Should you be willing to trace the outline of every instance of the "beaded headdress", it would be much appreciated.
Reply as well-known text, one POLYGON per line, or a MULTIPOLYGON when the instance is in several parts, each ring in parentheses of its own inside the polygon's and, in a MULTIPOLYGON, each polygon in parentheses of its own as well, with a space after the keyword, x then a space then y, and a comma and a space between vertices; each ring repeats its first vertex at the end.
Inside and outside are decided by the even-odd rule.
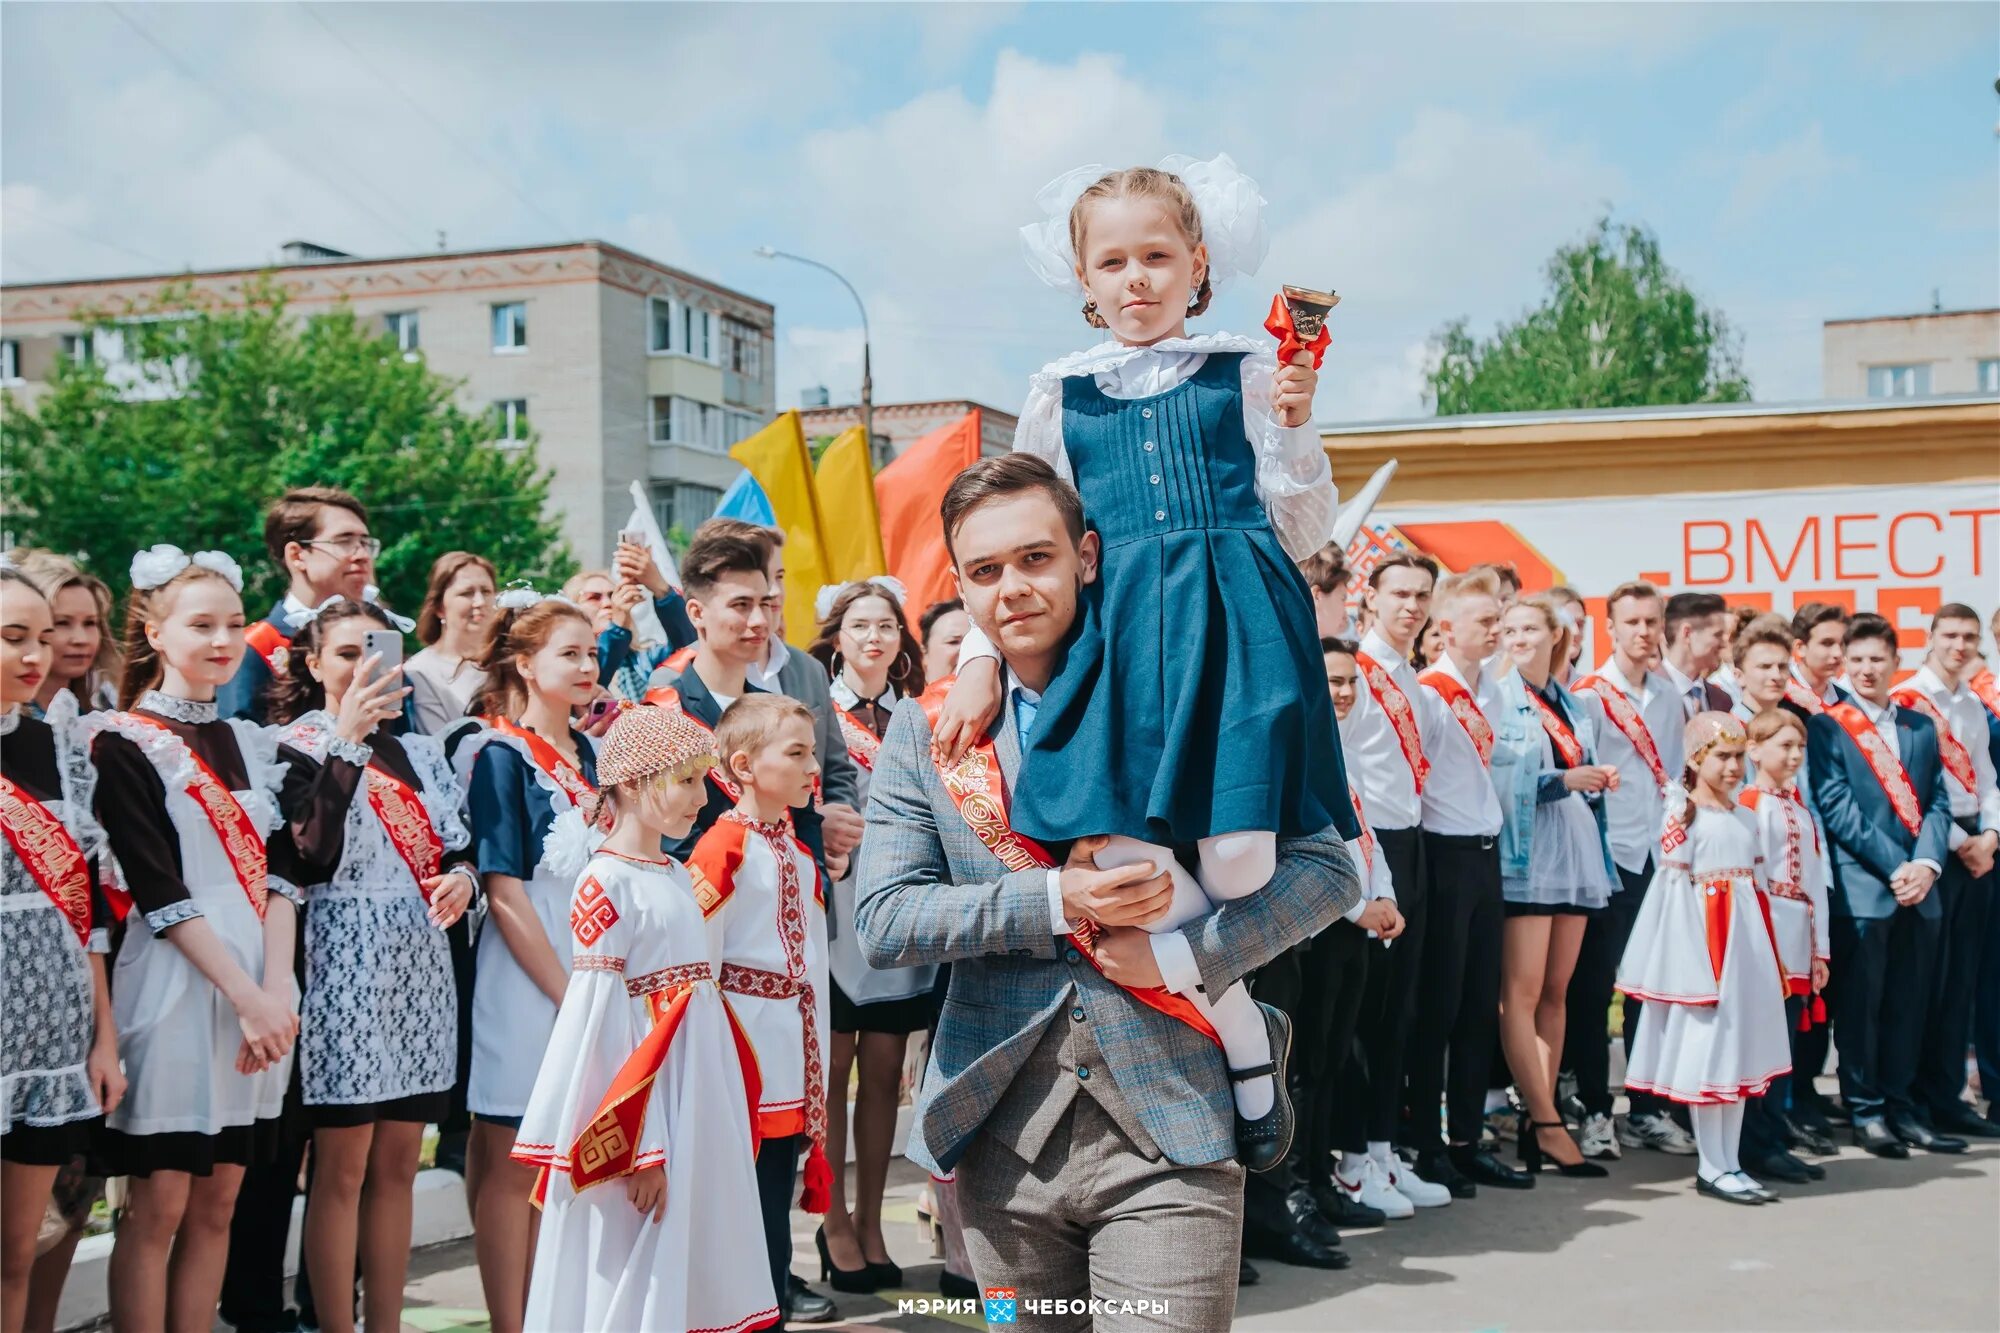
POLYGON ((611 727, 597 753, 596 772, 601 787, 613 787, 664 774, 676 779, 711 768, 718 762, 713 737, 679 709, 650 705, 640 705, 624 709, 611 727))
POLYGON ((1684 734, 1687 763, 1691 769, 1697 767, 1716 744, 1725 742, 1737 745, 1747 744, 1747 734, 1741 721, 1731 714, 1718 711, 1703 711, 1689 721, 1684 734))

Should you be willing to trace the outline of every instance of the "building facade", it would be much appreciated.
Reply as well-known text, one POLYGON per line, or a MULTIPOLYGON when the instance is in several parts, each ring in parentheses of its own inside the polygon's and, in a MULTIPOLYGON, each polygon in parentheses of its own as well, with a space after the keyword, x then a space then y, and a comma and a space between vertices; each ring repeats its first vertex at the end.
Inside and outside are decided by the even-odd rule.
POLYGON ((2000 308, 1963 311, 1937 311, 1890 317, 1831 320, 1823 324, 1823 393, 1828 399, 1889 399, 1976 393, 2000 394, 2000 308))
MULTIPOLYGON (((981 454, 987 458, 1011 451, 1017 420, 1016 415, 967 400, 939 401, 873 405, 873 431, 879 446, 877 456, 885 463, 897 457, 914 441, 977 410, 981 415, 981 454)), ((807 439, 836 435, 860 423, 859 405, 803 407, 799 414, 807 439)))
POLYGON ((604 561, 631 508, 630 483, 643 483, 663 528, 691 528, 710 515, 723 489, 741 472, 726 450, 770 421, 776 401, 772 305, 604 242, 582 242, 365 260, 295 241, 278 267, 0 287, 0 371, 10 392, 32 405, 58 357, 96 357, 115 373, 122 350, 115 329, 94 338, 85 331, 92 314, 146 311, 169 286, 192 285, 203 299, 232 303, 266 272, 276 279, 302 318, 345 304, 440 373, 459 382, 464 406, 491 412, 497 448, 517 447, 533 430, 541 464, 553 472, 551 499, 573 551, 586 566, 604 561))

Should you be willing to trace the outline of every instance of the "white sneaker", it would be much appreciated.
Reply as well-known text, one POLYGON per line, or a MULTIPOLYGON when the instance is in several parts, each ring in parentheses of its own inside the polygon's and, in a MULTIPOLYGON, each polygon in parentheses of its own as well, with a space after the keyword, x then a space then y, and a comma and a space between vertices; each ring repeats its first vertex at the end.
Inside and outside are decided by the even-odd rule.
POLYGON ((1669 1155, 1696 1156, 1697 1149, 1692 1136, 1664 1113, 1655 1112, 1628 1116, 1618 1123, 1616 1134, 1618 1142, 1627 1147, 1652 1149, 1669 1155))
POLYGON ((1585 1159, 1609 1160, 1619 1160, 1622 1155, 1610 1115, 1603 1113, 1594 1113, 1584 1119, 1579 1139, 1579 1147, 1585 1159))
POLYGON ((1347 1174, 1343 1167, 1337 1166, 1334 1175, 1336 1181, 1352 1200, 1380 1211, 1389 1219, 1401 1220, 1413 1217, 1415 1205, 1386 1181, 1378 1163, 1369 1157, 1363 1162, 1358 1179, 1347 1174))
POLYGON ((1376 1165, 1391 1188, 1417 1208, 1431 1208, 1447 1206, 1453 1201, 1450 1191, 1443 1185, 1425 1181, 1417 1175, 1413 1167, 1393 1153, 1386 1168, 1378 1161, 1376 1165))

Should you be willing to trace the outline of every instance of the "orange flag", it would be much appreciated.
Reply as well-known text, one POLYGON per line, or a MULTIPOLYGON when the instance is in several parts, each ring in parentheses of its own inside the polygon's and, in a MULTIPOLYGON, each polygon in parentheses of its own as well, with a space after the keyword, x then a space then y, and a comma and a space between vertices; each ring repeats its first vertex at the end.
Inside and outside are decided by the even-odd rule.
POLYGON ((938 510, 944 493, 957 474, 981 457, 981 413, 976 411, 917 440, 874 477, 888 571, 903 583, 908 593, 906 612, 913 622, 932 604, 956 596, 938 510))

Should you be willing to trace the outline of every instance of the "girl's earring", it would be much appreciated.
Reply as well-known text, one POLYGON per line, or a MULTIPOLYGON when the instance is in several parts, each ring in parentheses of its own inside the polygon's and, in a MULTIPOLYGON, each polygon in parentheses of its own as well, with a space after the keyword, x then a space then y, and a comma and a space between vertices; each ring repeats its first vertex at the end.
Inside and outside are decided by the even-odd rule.
POLYGON ((1190 310, 1199 304, 1201 292, 1201 279, 1197 278, 1191 289, 1187 304, 1190 310))

